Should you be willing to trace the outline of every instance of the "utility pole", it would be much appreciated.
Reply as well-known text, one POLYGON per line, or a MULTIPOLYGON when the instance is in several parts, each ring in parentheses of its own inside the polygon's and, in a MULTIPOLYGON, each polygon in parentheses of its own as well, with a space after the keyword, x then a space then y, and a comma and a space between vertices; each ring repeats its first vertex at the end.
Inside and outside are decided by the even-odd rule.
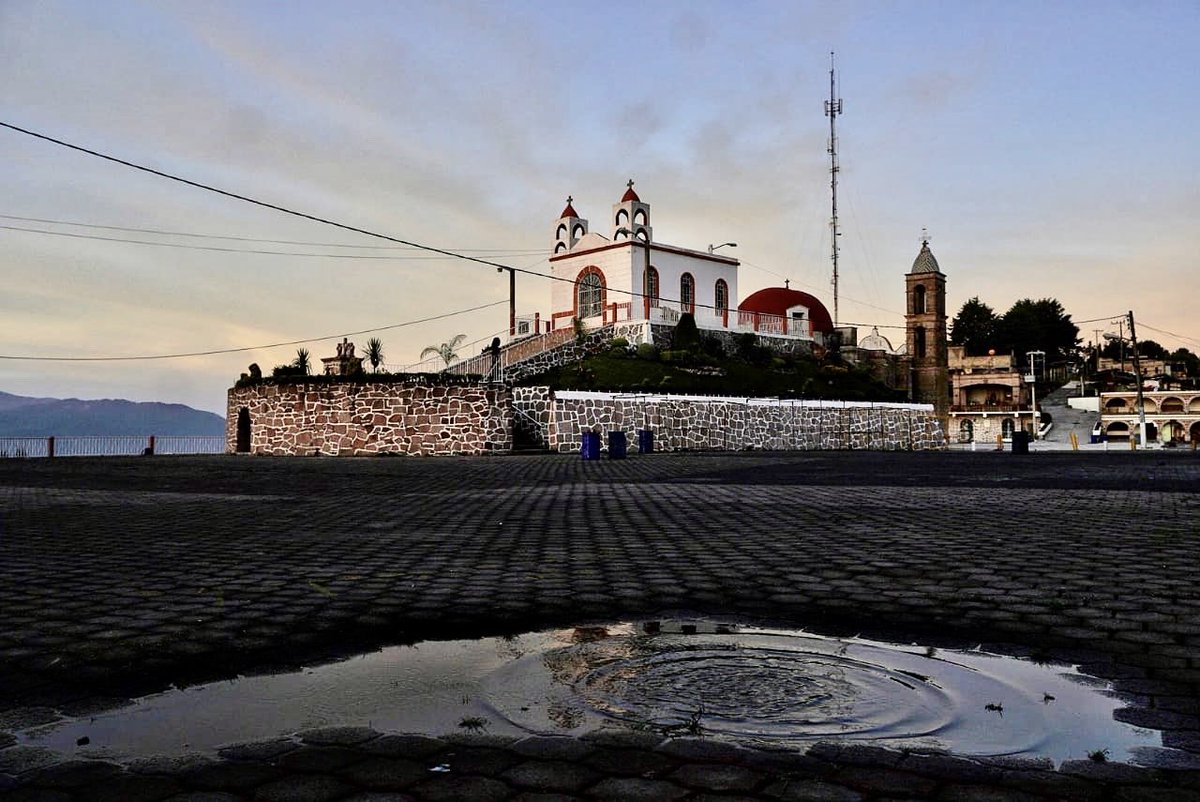
POLYGON ((840 170, 838 161, 836 129, 835 123, 836 117, 842 113, 842 100, 836 97, 834 54, 831 50, 830 89, 830 98, 825 103, 825 115, 830 119, 830 134, 827 151, 830 156, 831 192, 832 198, 832 214, 831 218, 832 244, 831 250, 833 269, 832 285, 833 291, 833 326, 837 327, 839 320, 839 297, 838 293, 839 277, 839 227, 837 197, 838 174, 840 170))
POLYGON ((516 336, 516 315, 515 292, 515 269, 511 268, 498 267, 496 272, 502 272, 507 270, 509 274, 509 309, 510 337, 516 336))
POLYGON ((1030 365, 1030 370, 1028 376, 1030 380, 1031 398, 1031 418, 1033 426, 1033 439, 1038 441, 1040 432, 1039 419, 1040 417, 1037 409, 1036 398, 1036 385, 1037 377, 1035 356, 1040 355, 1044 361, 1045 351, 1031 351, 1027 353, 1030 365))
POLYGON ((1143 447, 1147 447, 1147 428, 1145 413, 1142 375, 1140 365, 1140 357, 1136 337, 1133 313, 1131 309, 1127 314, 1130 330, 1130 337, 1133 350, 1133 358, 1137 387, 1137 398, 1139 418, 1140 442, 1143 447))

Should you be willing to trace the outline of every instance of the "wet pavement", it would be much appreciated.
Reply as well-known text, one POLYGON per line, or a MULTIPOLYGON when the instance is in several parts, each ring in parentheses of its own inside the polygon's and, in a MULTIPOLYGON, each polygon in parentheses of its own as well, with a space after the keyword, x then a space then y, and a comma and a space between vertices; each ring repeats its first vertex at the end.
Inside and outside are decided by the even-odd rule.
POLYGON ((566 456, 441 459, 130 458, 0 461, 0 798, 81 799, 898 799, 1200 799, 1200 604, 1200 457, 1189 451, 1098 454, 928 453, 675 454, 590 463, 566 456), (730 617, 828 634, 963 647, 1069 663, 1112 682, 1128 705, 1116 717, 1161 734, 1170 751, 1152 768, 1083 760, 1053 766, 1008 758, 968 759, 827 743, 802 756, 652 732, 561 739, 453 735, 435 739, 358 728, 316 730, 205 756, 136 762, 71 758, 18 743, 17 736, 39 722, 86 714, 166 687, 304 665, 396 644, 521 632, 675 614, 730 617))

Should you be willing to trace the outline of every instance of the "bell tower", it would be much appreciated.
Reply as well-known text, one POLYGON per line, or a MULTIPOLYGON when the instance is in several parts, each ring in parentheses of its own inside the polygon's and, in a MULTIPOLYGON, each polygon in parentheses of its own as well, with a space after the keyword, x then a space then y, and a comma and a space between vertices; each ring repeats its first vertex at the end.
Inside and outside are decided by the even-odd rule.
POLYGON ((650 224, 650 205, 642 202, 633 188, 634 183, 631 178, 627 184, 627 189, 619 203, 613 205, 612 219, 613 223, 613 241, 625 240, 630 238, 628 234, 617 233, 623 229, 633 232, 633 237, 641 241, 648 242, 652 241, 652 228, 650 224))
POLYGON ((949 410, 949 396, 946 297, 945 293, 946 279, 929 247, 929 234, 923 230, 920 250, 906 278, 906 314, 907 350, 911 365, 910 382, 910 396, 914 402, 934 404, 936 415, 946 420, 949 410))
POLYGON ((566 205, 555 224, 553 254, 559 254, 569 252, 582 237, 587 234, 588 221, 579 217, 572 204, 573 198, 568 196, 566 205))

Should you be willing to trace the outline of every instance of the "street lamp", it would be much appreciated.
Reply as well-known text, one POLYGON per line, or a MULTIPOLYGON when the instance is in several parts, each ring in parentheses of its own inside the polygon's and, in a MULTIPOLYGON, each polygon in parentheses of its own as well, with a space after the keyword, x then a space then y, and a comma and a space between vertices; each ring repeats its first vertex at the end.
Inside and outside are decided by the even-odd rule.
POLYGON ((1037 379, 1035 363, 1035 356, 1041 356, 1044 364, 1045 351, 1031 351, 1027 353, 1030 364, 1030 371, 1027 377, 1029 379, 1031 390, 1031 408, 1033 428, 1033 438, 1035 441, 1039 439, 1040 425, 1039 427, 1039 415, 1036 404, 1036 383, 1037 379))
POLYGON ((722 247, 737 247, 737 243, 733 242, 728 242, 717 245, 712 244, 708 245, 708 253, 713 254, 715 250, 716 250, 722 247))
POLYGON ((632 241, 639 241, 644 247, 644 251, 645 257, 644 261, 643 284, 644 317, 648 322, 650 318, 651 299, 648 285, 650 277, 651 265, 651 247, 648 233, 645 239, 639 239, 632 230, 623 227, 617 229, 616 234, 628 236, 632 241))

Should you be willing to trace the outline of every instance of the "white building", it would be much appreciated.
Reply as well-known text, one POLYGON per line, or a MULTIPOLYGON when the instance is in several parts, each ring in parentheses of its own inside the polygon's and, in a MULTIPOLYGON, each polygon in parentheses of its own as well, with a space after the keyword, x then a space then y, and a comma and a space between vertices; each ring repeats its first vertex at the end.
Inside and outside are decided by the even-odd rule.
POLYGON ((608 236, 588 231, 588 222, 573 209, 571 197, 554 227, 553 252, 549 260, 554 281, 551 292, 552 313, 548 322, 550 329, 568 328, 577 316, 589 328, 616 322, 637 321, 673 325, 684 312, 692 313, 699 329, 737 329, 738 259, 719 254, 664 244, 653 240, 649 204, 642 202, 630 181, 626 193, 612 208, 607 227, 608 236))

